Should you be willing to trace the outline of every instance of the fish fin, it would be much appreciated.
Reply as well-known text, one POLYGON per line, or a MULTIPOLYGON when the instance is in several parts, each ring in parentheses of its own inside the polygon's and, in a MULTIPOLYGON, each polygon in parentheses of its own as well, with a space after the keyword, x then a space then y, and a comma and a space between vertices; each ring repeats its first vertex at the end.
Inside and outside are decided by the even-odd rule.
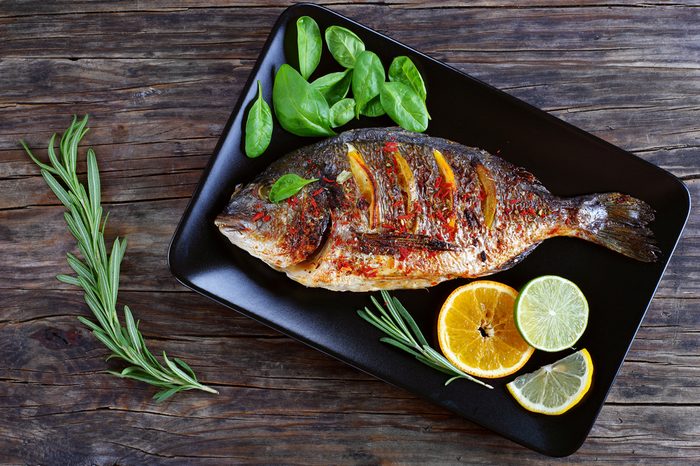
POLYGON ((358 236, 360 247, 363 253, 386 254, 394 254, 400 252, 401 249, 415 249, 431 251, 456 251, 459 247, 455 244, 436 239, 427 235, 384 233, 375 234, 371 233, 360 233, 358 236))
POLYGON ((576 216, 577 224, 571 235, 591 241, 631 258, 644 262, 655 262, 659 256, 661 252, 652 232, 647 225, 654 220, 654 209, 644 202, 631 196, 618 193, 606 193, 579 197, 575 201, 578 205, 576 216))

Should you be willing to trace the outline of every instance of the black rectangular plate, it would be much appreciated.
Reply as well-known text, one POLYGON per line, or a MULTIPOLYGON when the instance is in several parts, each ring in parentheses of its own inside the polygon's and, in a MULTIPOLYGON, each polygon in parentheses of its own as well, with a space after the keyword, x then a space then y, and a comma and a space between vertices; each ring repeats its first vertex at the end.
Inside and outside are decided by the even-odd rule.
MULTIPOLYGON (((185 286, 385 381, 411 391, 527 447, 552 456, 566 456, 577 450, 588 435, 642 320, 687 219, 690 206, 688 190, 675 176, 633 155, 494 88, 323 7, 305 4, 290 7, 278 19, 226 126, 217 147, 172 240, 168 258, 172 272, 185 286), (257 159, 247 159, 242 149, 246 111, 256 92, 256 80, 262 83, 266 100, 270 103, 274 72, 285 60, 285 36, 295 29, 295 20, 304 14, 316 19, 322 31, 334 24, 352 29, 387 66, 394 56, 409 55, 423 74, 428 90, 428 107, 432 118, 427 133, 487 150, 531 171, 555 194, 563 196, 618 191, 643 199, 657 210, 656 220, 652 226, 664 255, 656 264, 640 263, 581 240, 558 238, 547 240, 517 267, 491 277, 518 289, 529 280, 543 274, 557 274, 575 281, 587 296, 591 311, 588 328, 576 347, 589 349, 595 369, 592 387, 580 404, 561 416, 545 416, 524 411, 503 387, 517 375, 493 380, 494 391, 466 381, 457 381, 445 387, 446 377, 414 360, 411 356, 379 342, 380 332, 358 317, 355 311, 369 304, 368 293, 340 293, 302 287, 229 243, 212 222, 228 201, 235 184, 247 181, 278 157, 317 140, 287 134, 276 123, 272 143, 265 155, 257 159)), ((450 291, 468 280, 454 280, 426 290, 399 291, 395 293, 408 307, 427 336, 436 345, 435 324, 437 313, 450 291)), ((518 374, 529 372, 566 355, 537 352, 518 374)), ((341 70, 324 47, 321 65, 312 77, 341 70)), ((386 118, 364 118, 352 124, 359 126, 393 126, 386 118)))

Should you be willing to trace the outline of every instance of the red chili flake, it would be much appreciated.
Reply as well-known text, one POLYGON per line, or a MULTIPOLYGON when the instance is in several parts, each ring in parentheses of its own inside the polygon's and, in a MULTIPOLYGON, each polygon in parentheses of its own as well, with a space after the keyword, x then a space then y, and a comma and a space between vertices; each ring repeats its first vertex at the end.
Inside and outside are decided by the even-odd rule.
POLYGON ((398 207, 402 205, 403 204, 403 200, 397 200, 392 203, 392 207, 398 207))
POLYGON ((313 206, 314 210, 317 210, 318 208, 318 206, 314 198, 312 197, 309 198, 309 199, 312 206, 313 206))
POLYGON ((264 217, 265 214, 262 212, 258 212, 252 217, 252 221, 254 222, 258 222, 257 221, 264 217))
POLYGON ((402 260, 406 259, 410 253, 410 251, 408 248, 404 247, 399 247, 398 249, 399 259, 402 260))
POLYGON ((529 207, 528 212, 531 215, 535 215, 535 211, 533 207, 529 207))
POLYGON ((517 203, 517 199, 510 199, 509 202, 511 204, 513 204, 517 203))
POLYGON ((298 198, 295 196, 291 196, 293 197, 287 198, 286 202, 290 205, 292 206, 296 206, 298 203, 298 198))
POLYGON ((395 229, 394 225, 393 225, 389 223, 383 223, 381 226, 386 229, 392 230, 395 229))
POLYGON ((443 183, 442 178, 442 176, 438 176, 436 180, 434 188, 436 189, 434 190, 439 190, 443 183))
POLYGON ((320 194, 324 191, 324 188, 319 188, 312 193, 312 197, 314 197, 320 194))
POLYGON ((440 219, 443 223, 447 221, 446 220, 441 210, 440 212, 439 210, 435 212, 435 216, 436 215, 438 219, 440 219))
POLYGON ((414 211, 417 213, 421 212, 422 208, 420 202, 418 201, 414 201, 413 208, 414 206, 414 211))
POLYGON ((271 219, 270 215, 265 215, 262 220, 265 222, 271 221, 269 220, 271 219))
POLYGON ((390 141, 386 142, 382 150, 386 153, 392 153, 397 151, 398 150, 398 146, 396 142, 393 142, 390 141))
POLYGON ((401 215, 397 217, 397 220, 401 221, 402 220, 407 220, 413 218, 413 214, 409 213, 407 214, 401 215))

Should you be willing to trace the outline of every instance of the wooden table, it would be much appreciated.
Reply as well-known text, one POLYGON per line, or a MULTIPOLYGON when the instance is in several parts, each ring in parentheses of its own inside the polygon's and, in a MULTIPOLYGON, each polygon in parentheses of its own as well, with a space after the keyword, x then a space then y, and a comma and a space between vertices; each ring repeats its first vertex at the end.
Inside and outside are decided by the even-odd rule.
MULTIPOLYGON (((401 390, 387 385, 213 303, 179 285, 167 269, 166 253, 171 236, 273 23, 287 4, 280 1, 163 0, 110 2, 5 0, 0 5, 0 430, 0 463, 86 464, 207 463, 247 462, 317 464, 438 463, 543 463, 545 458, 401 390), (92 115, 86 143, 95 148, 102 170, 105 207, 112 211, 107 236, 129 236, 119 300, 131 306, 150 345, 186 359, 204 380, 220 390, 220 396, 189 392, 161 405, 151 401, 154 390, 145 384, 117 379, 104 373, 106 351, 75 317, 89 313, 78 290, 56 282, 54 275, 69 272, 63 256, 75 247, 64 226, 62 210, 17 143, 23 137, 43 155, 50 133, 63 131, 73 113, 92 115)), ((697 2, 549 1, 550 6, 524 7, 514 0, 471 2, 328 2, 334 9, 471 74, 668 170, 683 179, 696 199, 700 193, 700 11, 697 2)), ((700 462, 700 294, 699 241, 700 216, 695 211, 605 405, 586 443, 568 462, 700 462)))

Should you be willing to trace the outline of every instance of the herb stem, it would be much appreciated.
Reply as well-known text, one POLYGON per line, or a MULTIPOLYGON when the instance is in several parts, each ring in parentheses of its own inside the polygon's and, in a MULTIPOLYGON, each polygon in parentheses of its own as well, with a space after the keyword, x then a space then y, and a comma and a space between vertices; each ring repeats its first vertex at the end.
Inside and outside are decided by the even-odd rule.
POLYGON ((61 137, 59 144, 61 158, 56 157, 55 146, 56 133, 50 138, 48 150, 50 165, 43 163, 36 158, 24 141, 19 141, 32 161, 38 165, 45 181, 67 210, 64 215, 69 230, 74 237, 83 260, 67 252, 67 262, 77 275, 57 275, 59 281, 83 288, 84 298, 97 323, 82 316, 77 317, 111 352, 107 359, 117 358, 131 364, 120 372, 106 371, 111 374, 148 383, 163 389, 154 395, 155 401, 160 402, 181 391, 196 389, 211 393, 219 392, 199 382, 194 372, 187 363, 177 358, 170 360, 164 351, 162 355, 165 365, 158 361, 147 347, 129 308, 125 304, 123 311, 125 326, 121 324, 117 310, 120 265, 126 249, 126 239, 115 238, 109 255, 105 246, 104 235, 108 214, 102 219, 103 209, 101 205, 100 179, 95 153, 91 148, 87 150, 87 188, 78 180, 77 171, 78 145, 87 132, 88 115, 79 121, 75 115, 71 124, 61 137))
POLYGON ((444 383, 447 385, 460 378, 466 379, 493 390, 493 387, 475 378, 456 367, 441 354, 430 346, 413 318, 396 297, 391 297, 387 291, 380 291, 386 308, 381 305, 375 297, 370 297, 380 316, 374 314, 366 307, 358 312, 359 316, 389 336, 381 338, 382 342, 392 345, 412 355, 418 360, 432 368, 452 376, 444 383))

